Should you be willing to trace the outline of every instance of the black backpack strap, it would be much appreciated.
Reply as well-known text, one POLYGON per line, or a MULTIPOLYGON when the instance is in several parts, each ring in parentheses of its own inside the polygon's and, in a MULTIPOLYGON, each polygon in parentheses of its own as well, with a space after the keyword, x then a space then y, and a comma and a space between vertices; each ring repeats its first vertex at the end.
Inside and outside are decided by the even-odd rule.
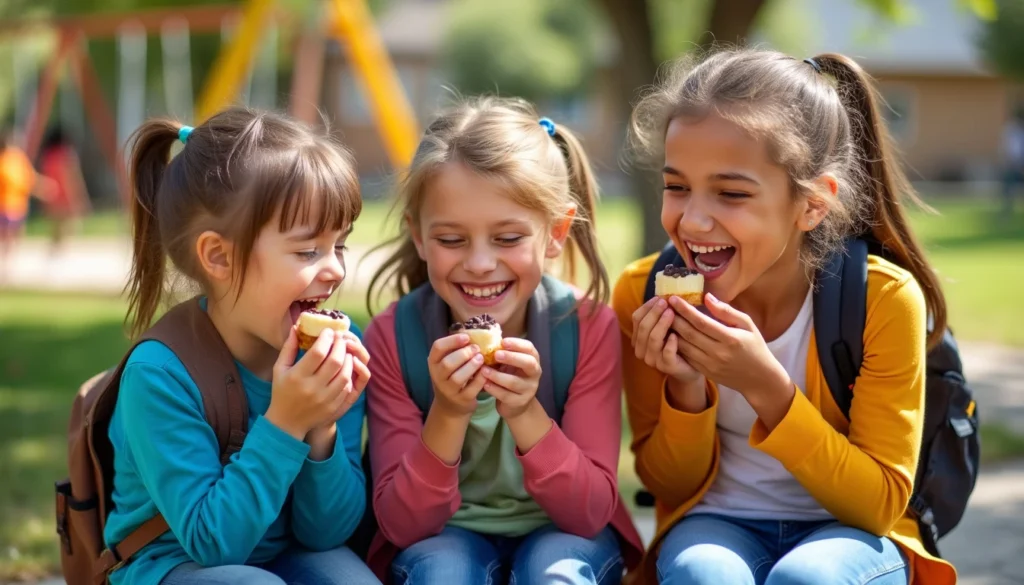
POLYGON ((819 362, 833 397, 843 414, 848 419, 853 396, 853 387, 863 359, 863 334, 866 317, 867 267, 868 246, 862 239, 851 239, 846 242, 846 249, 835 252, 816 278, 814 297, 814 329, 819 362))
POLYGON ((664 269, 668 264, 683 265, 684 260, 670 240, 663 248, 651 270, 648 275, 645 288, 644 301, 645 303, 655 296, 655 286, 656 274, 664 269))

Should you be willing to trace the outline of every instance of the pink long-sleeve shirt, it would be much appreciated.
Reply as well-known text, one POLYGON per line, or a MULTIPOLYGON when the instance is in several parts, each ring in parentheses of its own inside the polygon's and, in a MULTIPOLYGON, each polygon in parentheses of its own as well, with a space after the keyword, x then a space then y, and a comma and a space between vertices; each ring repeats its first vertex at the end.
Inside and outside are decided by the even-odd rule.
MULTIPOLYGON (((575 377, 571 383, 560 426, 554 423, 548 433, 526 454, 515 453, 523 468, 525 488, 561 531, 591 538, 610 523, 618 532, 627 566, 633 566, 643 551, 642 542, 617 489, 617 471, 621 437, 621 354, 617 318, 610 308, 601 304, 594 313, 585 301, 579 312, 579 354, 575 377)), ((447 465, 426 447, 421 438, 424 417, 404 386, 395 337, 394 303, 370 322, 363 340, 370 354, 371 383, 368 389, 368 422, 373 481, 373 503, 380 531, 370 553, 369 563, 379 575, 385 575, 396 548, 401 549, 440 532, 461 505, 457 465, 447 465)))

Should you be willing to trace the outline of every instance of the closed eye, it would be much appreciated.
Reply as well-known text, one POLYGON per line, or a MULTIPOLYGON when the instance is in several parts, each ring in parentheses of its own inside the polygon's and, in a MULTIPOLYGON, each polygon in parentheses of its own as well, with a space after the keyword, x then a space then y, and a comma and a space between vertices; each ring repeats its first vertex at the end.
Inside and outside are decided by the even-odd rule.
POLYGON ((463 243, 463 240, 460 238, 436 238, 436 241, 443 246, 452 247, 457 246, 463 243))
POLYGON ((495 239, 501 245, 513 245, 518 243, 522 240, 524 236, 519 235, 515 236, 501 237, 495 239))
POLYGON ((745 199, 751 197, 749 193, 726 191, 724 191, 720 193, 724 197, 728 199, 735 200, 745 199))
POLYGON ((311 260, 317 257, 317 250, 312 250, 310 251, 301 251, 296 253, 296 255, 304 260, 311 260))
POLYGON ((689 192, 689 187, 682 185, 678 185, 671 184, 663 186, 665 191, 682 192, 689 192))

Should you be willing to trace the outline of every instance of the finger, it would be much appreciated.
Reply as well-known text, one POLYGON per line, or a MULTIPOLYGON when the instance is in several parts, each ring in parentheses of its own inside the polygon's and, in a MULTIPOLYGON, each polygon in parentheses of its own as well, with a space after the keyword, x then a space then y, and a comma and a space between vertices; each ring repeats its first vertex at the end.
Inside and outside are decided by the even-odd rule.
POLYGON ((681 339, 685 339, 690 343, 699 347, 707 353, 715 346, 721 343, 709 336, 682 317, 676 316, 673 321, 672 326, 672 332, 678 335, 681 339))
POLYGON ((469 336, 465 334, 458 334, 441 338, 434 342, 428 357, 429 363, 439 364, 447 356, 457 349, 466 346, 470 341, 469 336))
POLYGON ((475 396, 481 392, 487 380, 483 376, 478 370, 477 372, 459 392, 460 395, 475 396))
POLYGON ((637 326, 649 312, 657 306, 659 300, 662 300, 658 297, 653 297, 646 302, 633 312, 632 316, 633 328, 635 333, 637 326))
POLYGON ((516 368, 520 370, 528 377, 539 377, 541 373, 541 369, 538 357, 530 354, 514 352, 515 351, 498 350, 495 354, 495 359, 498 363, 516 368))
POLYGON ((725 341, 729 336, 728 326, 703 313, 693 306, 680 299, 674 298, 673 307, 678 315, 684 319, 696 330, 701 332, 711 338, 718 341, 725 341))
POLYGON ((353 389, 351 384, 353 372, 353 363, 356 361, 352 355, 346 352, 343 357, 341 366, 339 372, 331 381, 332 386, 336 387, 341 386, 343 391, 346 386, 350 392, 353 389))
POLYGON ((279 355, 274 367, 275 370, 284 370, 294 365, 298 349, 298 341, 295 325, 289 329, 289 333, 279 353, 279 355))
POLYGON ((315 374, 318 381, 324 385, 333 384, 340 374, 344 367, 345 362, 351 360, 351 356, 348 354, 346 344, 338 342, 332 345, 328 354, 315 374))
POLYGON ((347 331, 342 337, 349 353, 353 354, 355 358, 365 364, 368 364, 370 357, 368 351, 358 338, 347 331))
POLYGON ((367 365, 359 360, 357 359, 353 361, 353 366, 354 386, 357 391, 361 392, 365 389, 371 377, 371 373, 367 365))
POLYGON ((502 339, 502 348, 509 351, 528 355, 533 357, 539 361, 540 357, 533 343, 526 339, 510 337, 502 339))
POLYGON ((662 362, 667 365, 675 364, 677 359, 681 356, 678 355, 679 347, 679 338, 677 333, 671 332, 668 336, 665 344, 662 350, 662 362))
POLYGON ((756 328, 748 315, 734 308, 730 305, 716 298, 713 294, 708 293, 706 297, 708 301, 706 305, 709 311, 716 319, 729 326, 742 329, 755 332, 756 328))
POLYGON ((514 400, 519 395, 489 381, 483 385, 483 390, 494 397, 494 398, 500 402, 509 402, 514 400))
POLYGON ((448 379, 460 389, 470 380, 472 376, 478 372, 483 365, 484 360, 482 355, 477 352, 470 360, 453 372, 448 379))
POLYGON ((295 368, 300 368, 300 373, 304 375, 312 375, 317 372, 321 365, 329 354, 333 345, 334 333, 332 329, 324 329, 310 348, 299 361, 295 368))
POLYGON ((710 379, 714 378, 710 374, 710 368, 714 363, 709 354, 694 344, 689 342, 686 338, 678 337, 678 353, 696 370, 710 379))
POLYGON ((443 359, 440 364, 442 371, 444 377, 450 377, 460 368, 480 353, 479 347, 474 344, 470 346, 455 350, 443 359))
POLYGON ((496 369, 489 367, 484 367, 481 373, 489 382, 498 385, 508 390, 518 394, 529 390, 528 386, 525 380, 521 377, 513 374, 502 372, 496 369))
POLYGON ((647 346, 650 339, 650 335, 651 331, 657 323, 663 316, 664 309, 668 306, 664 300, 659 298, 656 304, 658 310, 649 311, 637 325, 635 332, 635 354, 637 358, 644 359, 647 352, 647 346))

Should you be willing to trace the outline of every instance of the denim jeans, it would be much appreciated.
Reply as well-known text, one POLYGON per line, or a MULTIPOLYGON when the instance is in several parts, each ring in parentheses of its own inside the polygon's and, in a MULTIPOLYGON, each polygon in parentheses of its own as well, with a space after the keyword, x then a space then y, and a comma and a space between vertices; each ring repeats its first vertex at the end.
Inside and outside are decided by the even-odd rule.
POLYGON ((224 585, 280 585, 289 584, 312 585, 381 585, 379 581, 363 561, 347 547, 341 547, 321 552, 312 551, 296 547, 286 551, 273 560, 258 566, 242 565, 227 565, 215 567, 204 567, 192 562, 178 566, 161 581, 161 585, 188 585, 201 584, 224 585))
POLYGON ((668 532, 662 544, 657 562, 659 583, 663 585, 719 585, 908 585, 909 573, 906 557, 893 541, 832 521, 796 521, 746 520, 710 514, 695 514, 685 518, 668 532))
POLYGON ((391 566, 395 585, 454 585, 458 584, 495 585, 507 582, 511 585, 531 585, 543 583, 556 583, 568 585, 618 585, 622 580, 623 564, 619 544, 614 531, 608 526, 592 540, 562 532, 551 524, 518 538, 490 536, 451 526, 445 527, 440 534, 421 541, 400 552, 391 566))

